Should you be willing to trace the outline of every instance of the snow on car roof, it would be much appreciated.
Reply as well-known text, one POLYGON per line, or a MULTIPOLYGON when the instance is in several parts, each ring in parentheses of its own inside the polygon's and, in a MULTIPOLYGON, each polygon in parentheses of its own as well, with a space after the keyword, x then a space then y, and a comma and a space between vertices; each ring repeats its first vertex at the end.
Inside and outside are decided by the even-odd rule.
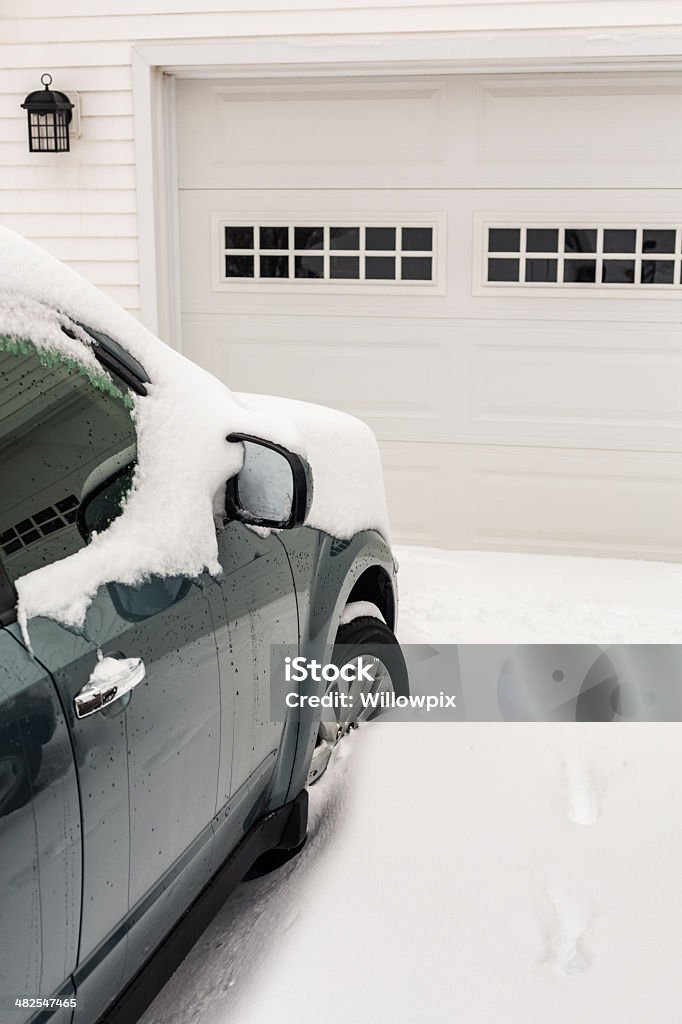
POLYGON ((137 435, 137 471, 122 515, 86 547, 64 559, 31 572, 18 580, 19 620, 26 637, 28 619, 41 615, 75 626, 80 625, 98 588, 111 580, 132 585, 151 575, 196 577, 205 570, 220 574, 214 519, 214 503, 221 500, 225 481, 241 469, 242 446, 226 443, 227 434, 239 431, 272 440, 309 459, 313 473, 314 493, 307 525, 346 540, 363 529, 377 529, 388 541, 388 522, 378 447, 370 429, 358 419, 339 412, 290 400, 234 394, 219 380, 159 340, 138 321, 82 277, 37 246, 8 229, 0 228, 0 332, 82 363, 102 374, 78 323, 108 334, 143 366, 150 379, 145 397, 133 396, 133 414, 137 435), (74 338, 65 336, 61 327, 68 326, 74 338))

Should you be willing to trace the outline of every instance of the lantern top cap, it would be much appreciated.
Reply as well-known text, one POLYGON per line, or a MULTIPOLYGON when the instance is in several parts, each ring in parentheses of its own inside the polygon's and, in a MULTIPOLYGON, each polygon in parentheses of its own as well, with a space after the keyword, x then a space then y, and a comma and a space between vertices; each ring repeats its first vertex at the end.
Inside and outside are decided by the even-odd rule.
POLYGON ((41 77, 41 82, 45 88, 30 93, 21 105, 22 108, 37 113, 55 112, 60 110, 69 112, 73 109, 74 105, 64 93, 49 88, 52 83, 52 76, 48 73, 44 73, 41 77))

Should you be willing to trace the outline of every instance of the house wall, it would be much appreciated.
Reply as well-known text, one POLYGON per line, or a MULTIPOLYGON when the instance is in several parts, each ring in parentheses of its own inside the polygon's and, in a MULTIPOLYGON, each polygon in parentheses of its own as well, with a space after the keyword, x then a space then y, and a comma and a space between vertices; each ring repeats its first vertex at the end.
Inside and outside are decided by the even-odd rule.
POLYGON ((3 0, 0 9, 0 221, 32 239, 69 264, 138 316, 140 308, 131 55, 133 45, 163 41, 212 41, 294 36, 318 37, 325 43, 363 33, 387 37, 408 33, 587 32, 596 40, 629 32, 635 39, 642 29, 668 31, 679 19, 679 0, 507 0, 424 4, 415 0, 397 4, 381 0, 345 0, 334 5, 322 0, 295 0, 263 6, 248 0, 203 0, 191 5, 185 0, 117 0, 115 5, 98 0, 64 0, 57 6, 50 0, 3 0), (54 88, 80 94, 82 136, 73 142, 71 153, 52 156, 28 153, 24 112, 19 107, 28 92, 40 87, 40 75, 47 70, 54 76, 54 88))

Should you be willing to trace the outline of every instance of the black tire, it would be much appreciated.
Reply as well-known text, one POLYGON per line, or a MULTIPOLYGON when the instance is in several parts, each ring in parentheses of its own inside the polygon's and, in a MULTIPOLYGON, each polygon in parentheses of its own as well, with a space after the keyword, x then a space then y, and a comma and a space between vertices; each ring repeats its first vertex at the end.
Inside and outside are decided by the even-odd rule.
POLYGON ((369 616, 361 616, 339 627, 336 637, 332 660, 335 664, 340 666, 361 655, 374 655, 382 661, 388 670, 395 696, 409 696, 409 679, 406 663, 399 643, 393 632, 382 620, 369 616))

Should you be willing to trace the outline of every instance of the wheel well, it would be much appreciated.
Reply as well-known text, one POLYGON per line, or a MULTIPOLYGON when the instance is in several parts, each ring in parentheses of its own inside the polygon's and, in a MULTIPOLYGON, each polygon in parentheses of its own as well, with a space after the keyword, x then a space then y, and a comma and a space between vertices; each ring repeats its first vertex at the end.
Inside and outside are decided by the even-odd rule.
POLYGON ((370 567, 364 571, 355 583, 347 599, 348 603, 355 601, 365 601, 375 604, 382 613, 389 628, 393 630, 395 626, 395 602, 392 584, 389 575, 381 566, 376 565, 370 567))

